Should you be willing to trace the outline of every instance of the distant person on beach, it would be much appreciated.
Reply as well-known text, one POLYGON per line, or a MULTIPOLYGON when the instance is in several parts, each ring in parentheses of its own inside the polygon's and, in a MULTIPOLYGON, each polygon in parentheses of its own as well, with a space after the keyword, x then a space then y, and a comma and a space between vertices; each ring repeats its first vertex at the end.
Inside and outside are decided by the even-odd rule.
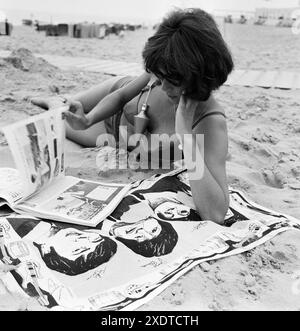
POLYGON ((224 22, 227 23, 228 23, 232 24, 233 22, 232 15, 228 15, 224 18, 224 22))
POLYGON ((239 20, 238 23, 241 24, 246 24, 247 22, 247 20, 245 16, 243 15, 241 15, 239 20))
POLYGON ((6 18, 5 23, 5 33, 8 37, 10 34, 10 28, 8 20, 6 18))
MULTIPOLYGON (((222 225, 229 206, 229 196, 226 172, 226 160, 228 152, 228 136, 226 118, 223 108, 215 99, 212 93, 225 83, 234 66, 231 54, 212 16, 202 10, 196 9, 175 10, 166 17, 146 44, 143 52, 143 56, 146 72, 138 77, 115 77, 68 100, 70 111, 66 114, 68 122, 67 137, 84 147, 103 146, 103 134, 113 135, 120 146, 127 146, 129 151, 135 149, 138 142, 132 146, 128 146, 128 137, 142 133, 149 141, 157 135, 165 134, 178 137, 176 141, 169 146, 173 153, 174 159, 184 158, 188 164, 196 146, 196 152, 205 151, 201 158, 204 163, 204 173, 195 180, 197 173, 189 171, 190 186, 195 204, 202 220, 211 220, 222 225), (144 122, 139 120, 145 112, 147 116, 144 122), (199 135, 204 135, 204 141, 198 140, 199 135), (188 137, 193 139, 183 139, 188 137)), ((33 104, 48 109, 63 105, 67 102, 61 98, 32 100, 33 104)), ((152 143, 148 149, 149 153, 153 152, 152 143)))

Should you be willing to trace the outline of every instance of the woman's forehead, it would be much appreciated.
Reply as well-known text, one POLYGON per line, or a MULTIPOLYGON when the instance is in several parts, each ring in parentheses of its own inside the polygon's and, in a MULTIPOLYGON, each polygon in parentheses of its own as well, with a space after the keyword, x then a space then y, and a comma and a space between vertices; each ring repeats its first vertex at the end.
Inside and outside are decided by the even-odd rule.
POLYGON ((182 75, 174 68, 158 67, 152 72, 159 78, 164 78, 169 80, 180 81, 182 80, 182 75))

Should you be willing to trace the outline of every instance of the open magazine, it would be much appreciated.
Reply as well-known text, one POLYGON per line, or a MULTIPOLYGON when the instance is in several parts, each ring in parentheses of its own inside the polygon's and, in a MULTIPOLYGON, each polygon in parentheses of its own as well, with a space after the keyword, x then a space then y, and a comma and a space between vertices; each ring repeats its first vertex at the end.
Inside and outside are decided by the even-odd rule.
POLYGON ((93 181, 83 180, 75 177, 65 176, 64 157, 65 128, 63 118, 64 107, 38 115, 11 125, 2 129, 11 150, 17 169, 7 168, 0 168, 0 207, 7 205, 17 212, 24 212, 36 217, 87 226, 94 227, 110 215, 130 189, 130 185, 114 184, 106 184, 93 181))

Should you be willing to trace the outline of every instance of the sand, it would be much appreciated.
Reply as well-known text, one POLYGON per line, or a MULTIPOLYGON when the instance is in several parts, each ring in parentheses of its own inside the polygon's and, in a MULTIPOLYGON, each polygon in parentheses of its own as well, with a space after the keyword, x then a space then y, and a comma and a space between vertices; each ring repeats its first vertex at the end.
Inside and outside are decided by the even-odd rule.
MULTIPOLYGON (((299 91, 238 87, 222 87, 216 94, 217 99, 225 107, 228 119, 230 150, 227 167, 229 184, 245 192, 249 198, 262 205, 300 219, 300 119, 299 112, 300 102, 299 91)), ((300 233, 289 231, 250 252, 204 265, 196 268, 177 281, 159 296, 139 309, 152 311, 223 310, 300 310, 300 285, 296 278, 300 276, 300 233)), ((16 27, 12 37, 0 37, 0 50, 15 51, 22 47, 28 49, 17 53, 10 61, 0 59, 0 79, 1 83, 0 106, 0 128, 15 121, 42 111, 29 104, 29 99, 34 96, 48 96, 57 92, 64 94, 72 94, 108 79, 110 77, 97 73, 74 71, 62 71, 45 62, 32 57, 29 51, 36 53, 81 56, 136 62, 141 61, 141 51, 148 36, 153 33, 152 29, 126 33, 123 39, 112 37, 107 40, 98 40, 92 39, 80 40, 67 38, 45 37, 44 33, 38 33, 27 27, 16 27)), ((225 30, 227 39, 236 60, 236 68, 300 71, 300 36, 293 35, 291 30, 269 27, 227 25, 225 30)), ((149 176, 154 172, 115 171, 104 172, 97 168, 95 158, 99 150, 95 149, 81 150, 69 147, 67 173, 76 176, 104 181, 127 182, 149 176)), ((7 294, 0 281, 0 310, 38 310, 35 301, 24 302, 13 294, 7 294)), ((12 162, 4 137, 0 135, 0 166, 10 166, 12 162)))

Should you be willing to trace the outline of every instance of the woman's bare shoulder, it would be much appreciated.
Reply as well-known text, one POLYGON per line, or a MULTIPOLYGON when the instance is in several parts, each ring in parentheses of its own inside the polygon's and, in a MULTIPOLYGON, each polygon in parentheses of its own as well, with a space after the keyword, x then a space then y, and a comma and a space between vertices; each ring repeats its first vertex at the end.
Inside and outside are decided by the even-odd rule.
POLYGON ((143 88, 148 84, 151 78, 150 74, 146 72, 145 72, 139 76, 134 78, 130 82, 119 89, 113 93, 111 94, 115 94, 119 96, 118 97, 122 99, 124 104, 128 102, 140 93, 143 88))
POLYGON ((193 127, 193 130, 200 131, 198 130, 204 131, 205 127, 206 129, 211 125, 222 125, 226 124, 226 116, 225 111, 221 104, 212 96, 208 101, 201 103, 198 110, 195 115, 193 127))

